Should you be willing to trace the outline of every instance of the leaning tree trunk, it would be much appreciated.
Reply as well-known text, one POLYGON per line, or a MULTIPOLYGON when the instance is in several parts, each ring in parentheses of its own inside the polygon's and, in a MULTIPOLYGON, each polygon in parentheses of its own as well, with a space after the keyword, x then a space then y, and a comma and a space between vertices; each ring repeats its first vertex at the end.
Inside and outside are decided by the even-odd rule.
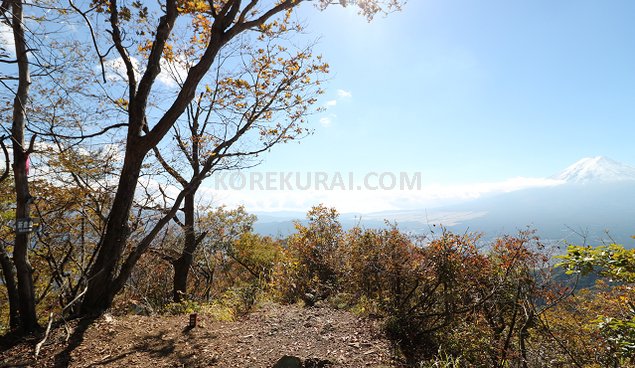
MULTIPOLYGON (((13 153, 13 167, 16 195, 16 219, 28 219, 30 215, 30 203, 32 198, 29 193, 29 185, 27 173, 27 162, 32 142, 27 149, 24 135, 26 119, 26 108, 31 80, 30 76, 28 54, 24 32, 22 1, 16 0, 12 2, 12 23, 19 77, 18 86, 13 107, 12 141, 13 153)), ((39 328, 36 313, 35 293, 32 276, 32 269, 28 257, 29 232, 21 233, 16 232, 13 255, 13 259, 16 270, 19 300, 20 324, 22 331, 27 334, 34 332, 39 328)))
MULTIPOLYGON (((101 313, 110 307, 115 296, 118 291, 114 283, 120 262, 129 234, 129 215, 133 203, 136 187, 140 174, 142 163, 146 152, 127 149, 122 170, 106 227, 106 231, 101 240, 97 257, 89 272, 87 290, 82 303, 80 313, 84 315, 92 315, 101 313)), ((134 144, 132 141, 127 144, 134 144)))

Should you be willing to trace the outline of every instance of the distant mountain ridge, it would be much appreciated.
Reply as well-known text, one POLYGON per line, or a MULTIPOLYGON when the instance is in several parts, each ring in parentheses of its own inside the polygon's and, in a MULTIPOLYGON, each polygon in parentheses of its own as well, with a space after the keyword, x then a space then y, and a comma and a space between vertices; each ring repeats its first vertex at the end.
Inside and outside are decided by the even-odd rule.
MULTIPOLYGON (((530 188, 486 196, 452 205, 414 210, 384 211, 364 214, 344 213, 339 217, 344 228, 360 225, 369 228, 380 228, 385 226, 384 219, 397 223, 402 230, 418 233, 428 233, 432 225, 441 225, 455 232, 473 231, 484 232, 488 238, 513 233, 528 226, 535 228, 543 239, 576 243, 588 240, 588 245, 614 241, 630 247, 633 242, 630 236, 635 234, 635 168, 602 156, 596 156, 579 160, 551 178, 561 182, 557 185, 530 188)), ((263 213, 255 227, 258 232, 273 235, 286 236, 294 231, 292 219, 298 219, 305 223, 304 214, 297 212, 292 217, 290 213, 263 213)))
POLYGON ((552 178, 569 183, 592 183, 607 182, 630 181, 635 181, 635 167, 624 164, 603 156, 583 158, 568 167, 563 171, 552 178))

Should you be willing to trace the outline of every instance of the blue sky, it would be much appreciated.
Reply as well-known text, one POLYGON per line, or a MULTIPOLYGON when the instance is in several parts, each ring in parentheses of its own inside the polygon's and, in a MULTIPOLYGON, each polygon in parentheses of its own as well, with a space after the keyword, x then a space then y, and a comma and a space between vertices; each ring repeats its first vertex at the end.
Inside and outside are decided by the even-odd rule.
POLYGON ((331 65, 332 74, 323 103, 337 101, 325 111, 310 118, 316 133, 299 143, 276 148, 266 156, 258 171, 422 171, 424 184, 446 186, 501 182, 514 177, 543 178, 555 174, 582 157, 602 155, 633 165, 635 161, 633 142, 635 135, 635 1, 596 1, 410 0, 401 12, 378 18, 369 23, 354 10, 333 6, 323 13, 305 5, 300 16, 307 19, 309 34, 321 36, 318 49, 331 65), (343 98, 341 91, 351 92, 343 98))
POLYGON ((261 170, 422 170, 427 180, 443 183, 459 183, 505 179, 514 176, 549 176, 584 156, 605 155, 630 164, 635 163, 632 141, 635 131, 635 30, 632 23, 635 6, 633 1, 452 1, 417 1, 409 1, 402 12, 378 18, 369 24, 353 10, 335 6, 319 14, 309 6, 303 9, 311 34, 322 35, 318 48, 331 65, 333 70, 324 101, 337 100, 337 105, 311 119, 316 133, 301 143, 277 148, 267 156, 261 170), (338 98, 338 89, 351 92, 351 98, 338 98), (319 124, 320 118, 330 118, 331 124, 326 128, 319 124))

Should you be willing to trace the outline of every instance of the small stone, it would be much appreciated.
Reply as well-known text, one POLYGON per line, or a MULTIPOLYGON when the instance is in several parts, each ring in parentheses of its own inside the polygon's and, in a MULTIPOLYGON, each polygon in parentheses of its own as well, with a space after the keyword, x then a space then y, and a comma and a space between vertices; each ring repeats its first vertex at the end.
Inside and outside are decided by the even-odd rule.
POLYGON ((300 358, 293 356, 284 356, 278 360, 274 365, 273 368, 303 368, 302 360, 300 358))

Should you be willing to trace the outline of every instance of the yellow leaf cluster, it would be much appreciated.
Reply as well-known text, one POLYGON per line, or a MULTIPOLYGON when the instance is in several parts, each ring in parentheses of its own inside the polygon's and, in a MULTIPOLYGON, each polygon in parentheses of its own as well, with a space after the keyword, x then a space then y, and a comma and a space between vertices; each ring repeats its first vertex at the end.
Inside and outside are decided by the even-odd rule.
POLYGON ((178 0, 177 4, 179 12, 185 14, 191 14, 202 13, 210 11, 210 7, 208 1, 196 0, 178 0))

